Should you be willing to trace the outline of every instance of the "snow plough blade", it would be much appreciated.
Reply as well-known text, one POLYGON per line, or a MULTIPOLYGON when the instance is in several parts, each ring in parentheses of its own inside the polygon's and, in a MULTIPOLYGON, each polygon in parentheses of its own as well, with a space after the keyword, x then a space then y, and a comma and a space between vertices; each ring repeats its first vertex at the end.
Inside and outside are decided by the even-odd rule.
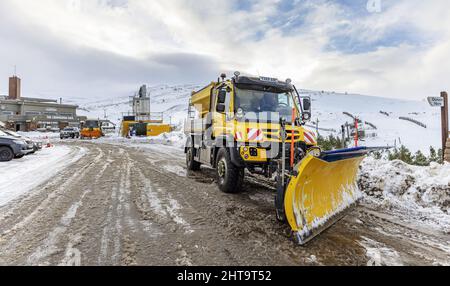
POLYGON ((300 162, 296 167, 296 175, 291 178, 285 194, 285 212, 286 218, 294 233, 296 241, 301 245, 305 244, 313 238, 342 218, 346 211, 359 201, 361 197, 361 193, 358 188, 357 183, 357 175, 360 164, 368 152, 367 148, 354 148, 322 153, 321 157, 316 157, 309 155, 300 162))

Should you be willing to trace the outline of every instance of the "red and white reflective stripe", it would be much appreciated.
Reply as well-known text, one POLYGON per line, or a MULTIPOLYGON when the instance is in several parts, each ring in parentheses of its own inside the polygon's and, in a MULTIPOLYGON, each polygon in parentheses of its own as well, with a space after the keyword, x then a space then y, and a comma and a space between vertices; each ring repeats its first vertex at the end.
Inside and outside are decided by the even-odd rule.
POLYGON ((243 140, 243 137, 242 132, 236 132, 235 135, 235 140, 243 140))
POLYGON ((247 130, 248 134, 248 140, 253 141, 260 141, 264 139, 264 135, 262 130, 260 129, 256 129, 250 128, 247 130))
POLYGON ((308 144, 312 145, 316 143, 315 135, 314 133, 309 131, 305 131, 304 134, 305 142, 308 144))

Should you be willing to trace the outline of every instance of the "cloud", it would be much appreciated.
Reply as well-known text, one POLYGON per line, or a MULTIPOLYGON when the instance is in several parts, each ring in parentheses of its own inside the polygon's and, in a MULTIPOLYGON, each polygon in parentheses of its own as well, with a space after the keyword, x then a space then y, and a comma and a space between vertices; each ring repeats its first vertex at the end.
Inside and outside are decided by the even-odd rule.
POLYGON ((91 96, 103 92, 118 94, 129 92, 141 83, 206 83, 216 78, 221 71, 239 70, 246 73, 291 78, 302 88, 356 92, 373 95, 419 99, 449 88, 450 61, 447 56, 450 45, 450 19, 445 15, 450 7, 449 1, 381 0, 382 13, 369 13, 366 9, 367 0, 350 1, 304 0, 221 1, 217 0, 167 0, 163 1, 137 0, 3 0, 0 4, 0 38, 3 43, 0 47, 0 75, 5 85, 0 80, 0 92, 6 89, 6 79, 16 64, 24 81, 25 91, 38 94, 64 94, 70 97, 91 96))

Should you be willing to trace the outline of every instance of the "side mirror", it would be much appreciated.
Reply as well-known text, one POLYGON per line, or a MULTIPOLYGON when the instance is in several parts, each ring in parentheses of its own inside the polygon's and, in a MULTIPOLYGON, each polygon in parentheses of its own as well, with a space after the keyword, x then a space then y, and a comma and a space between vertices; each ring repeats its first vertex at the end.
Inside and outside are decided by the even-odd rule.
POLYGON ((221 89, 219 92, 218 97, 218 105, 223 104, 227 103, 226 102, 227 92, 225 89, 221 89))
POLYGON ((224 113, 226 108, 224 104, 220 104, 220 102, 217 106, 216 110, 218 111, 216 112, 223 113, 224 113))
POLYGON ((303 108, 305 112, 311 111, 311 99, 309 98, 304 98, 303 101, 303 108))
POLYGON ((312 116, 311 108, 312 108, 311 98, 303 98, 302 102, 303 104, 303 121, 305 121, 305 122, 310 120, 312 116))

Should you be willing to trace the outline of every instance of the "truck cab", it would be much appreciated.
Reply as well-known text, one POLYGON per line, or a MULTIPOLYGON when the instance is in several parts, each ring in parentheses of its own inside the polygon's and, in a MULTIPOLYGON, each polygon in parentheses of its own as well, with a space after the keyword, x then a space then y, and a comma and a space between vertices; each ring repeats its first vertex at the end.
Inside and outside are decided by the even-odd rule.
POLYGON ((309 98, 302 98, 298 93, 290 80, 284 81, 266 77, 252 77, 242 76, 237 71, 233 78, 227 80, 225 75, 198 92, 193 92, 189 108, 189 117, 185 125, 185 132, 188 137, 186 151, 188 170, 198 170, 202 164, 216 168, 220 190, 227 192, 238 192, 241 188, 245 168, 251 172, 271 177, 278 167, 283 151, 290 150, 293 143, 295 147, 294 156, 303 156, 310 147, 317 146, 315 135, 303 127, 305 122, 311 118, 311 104, 309 98))

